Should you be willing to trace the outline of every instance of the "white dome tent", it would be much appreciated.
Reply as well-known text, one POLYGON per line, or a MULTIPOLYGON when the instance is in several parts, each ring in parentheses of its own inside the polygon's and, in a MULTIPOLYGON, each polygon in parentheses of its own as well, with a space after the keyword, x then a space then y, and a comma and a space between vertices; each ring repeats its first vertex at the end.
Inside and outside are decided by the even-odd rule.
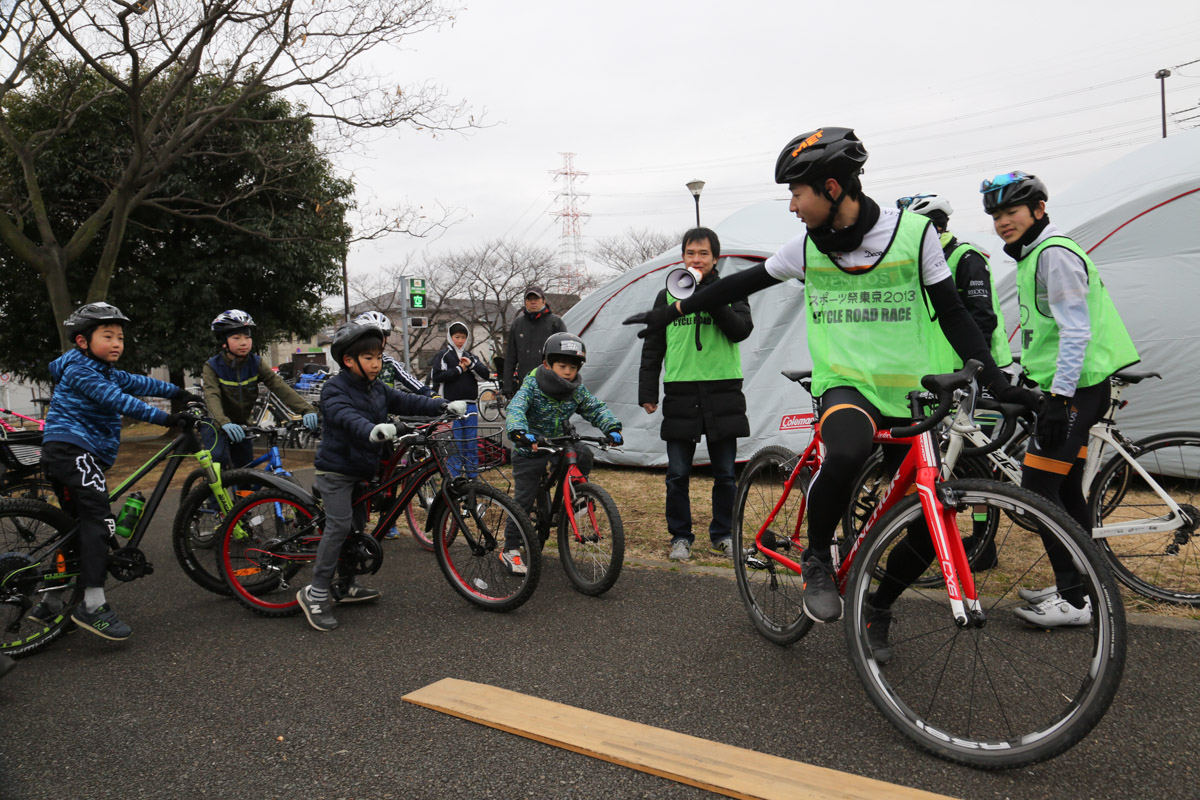
MULTIPOLYGON (((1126 392, 1134 407, 1119 419, 1123 431, 1134 438, 1175 430, 1200 430, 1200 316, 1197 312, 1200 284, 1200 129, 1149 144, 1060 193, 1051 185, 1050 216, 1057 226, 1091 254, 1138 348, 1142 360, 1137 369, 1158 371, 1165 380, 1146 382, 1126 392)), ((648 416, 637 403, 637 379, 641 350, 636 327, 620 324, 628 315, 650 308, 669 271, 682 260, 678 249, 674 249, 614 279, 582 300, 563 317, 568 329, 581 335, 589 347, 584 382, 624 423, 628 446, 600 458, 612 464, 665 466, 665 445, 659 437, 660 411, 648 416)), ((803 315, 803 286, 794 281, 750 297, 755 329, 740 346, 752 436, 739 440, 738 459, 743 461, 768 444, 780 444, 798 451, 808 444, 812 432, 801 423, 812 410, 809 395, 779 374, 784 369, 810 369, 803 315)), ((781 199, 751 205, 714 227, 721 239, 722 258, 717 269, 726 276, 765 259, 804 228, 781 199)), ((1002 253, 999 238, 968 233, 959 237, 976 242, 992 255, 993 270, 1010 334, 1016 329, 1015 264, 1002 253)), ((697 463, 708 463, 703 444, 697 451, 697 463)))

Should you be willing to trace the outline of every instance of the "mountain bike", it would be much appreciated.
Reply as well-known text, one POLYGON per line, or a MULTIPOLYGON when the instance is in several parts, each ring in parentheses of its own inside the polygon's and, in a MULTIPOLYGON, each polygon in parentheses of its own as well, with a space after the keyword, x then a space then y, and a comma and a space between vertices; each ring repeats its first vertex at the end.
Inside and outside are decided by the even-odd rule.
MULTIPOLYGON (((1124 389, 1148 379, 1162 377, 1158 373, 1123 370, 1110 377, 1111 399, 1107 415, 1090 429, 1083 479, 1087 488, 1092 538, 1108 560, 1117 579, 1134 591, 1153 600, 1200 607, 1200 542, 1193 539, 1200 518, 1200 431, 1163 432, 1134 442, 1120 432, 1113 417, 1129 403, 1121 399, 1124 389)), ((1010 438, 1002 431, 990 437, 960 412, 952 426, 961 436, 950 439, 944 462, 944 476, 951 470, 960 476, 994 477, 1018 485, 1021 480, 1021 455, 1031 430, 1027 425, 1010 438)), ((881 477, 878 468, 864 470, 864 489, 844 521, 845 531, 856 531, 876 500, 881 477)), ((1005 412, 1004 425, 1008 426, 1012 410, 1005 412)), ((987 545, 981 539, 976 552, 982 552, 987 545)), ((874 463, 879 464, 880 455, 875 453, 874 463)))
MULTIPOLYGON (((353 502, 356 509, 367 510, 376 497, 392 497, 389 506, 379 514, 372 531, 352 530, 341 552, 339 575, 377 573, 385 559, 381 540, 423 486, 440 475, 440 482, 426 521, 439 567, 454 590, 468 601, 490 611, 508 611, 521 605, 532 595, 540 576, 541 562, 527 518, 507 494, 482 482, 453 474, 449 465, 462 458, 464 446, 481 453, 494 451, 482 445, 495 445, 500 433, 483 431, 478 439, 464 440, 460 432, 446 425, 450 418, 442 418, 403 433, 397 440, 399 447, 424 449, 429 455, 397 469, 388 479, 376 485, 365 483, 353 502), (501 557, 505 526, 512 519, 517 527, 526 574, 512 574, 501 557)), ((312 495, 295 485, 264 490, 240 501, 226 516, 219 540, 219 567, 235 598, 253 612, 266 616, 286 616, 301 612, 296 597, 297 588, 309 583, 324 524, 324 512, 312 495)), ((338 580, 331 587, 336 598, 345 587, 338 580)), ((479 469, 491 466, 480 460, 479 469)))
POLYGON ((248 439, 264 437, 268 440, 267 450, 244 467, 221 472, 219 464, 210 463, 188 474, 181 491, 181 502, 173 524, 172 543, 177 558, 196 584, 216 594, 229 595, 229 589, 219 569, 215 546, 224 515, 239 498, 248 496, 266 485, 261 476, 269 474, 286 481, 294 482, 291 472, 284 467, 279 442, 282 433, 279 428, 246 426, 245 431, 248 439), (218 482, 214 488, 214 476, 218 482))
MULTIPOLYGON (((935 409, 913 426, 876 432, 875 442, 905 447, 904 458, 885 493, 857 535, 833 547, 836 584, 845 597, 844 628, 850 659, 870 699, 890 723, 923 749, 945 759, 988 770, 1032 764, 1058 755, 1082 739, 1104 715, 1118 687, 1125 659, 1125 615, 1110 568, 1069 515, 1039 496, 1011 485, 976 479, 942 481, 939 451, 931 431, 956 404, 971 406, 978 362, 969 362, 960 372, 923 378, 922 385, 934 395, 935 409), (1054 539, 1074 559, 1091 612, 1090 623, 1047 633, 1029 628, 1010 612, 1021 604, 1016 590, 1053 584, 1053 573, 1040 536, 1011 520, 1015 516, 1054 539), (998 566, 986 572, 972 573, 959 530, 969 530, 981 514, 993 526, 998 566), (870 601, 885 583, 901 593, 887 618, 891 625, 891 658, 877 657, 868 638, 869 625, 882 619, 870 601), (930 548, 935 555, 925 574, 938 576, 927 588, 896 581, 887 567, 905 559, 928 563, 920 550, 930 548)), ((802 454, 771 446, 752 457, 738 482, 733 562, 739 591, 752 623, 765 638, 783 646, 800 640, 814 624, 804 613, 800 555, 806 543, 805 509, 810 482, 822 463, 823 446, 819 430, 802 454)), ((784 372, 809 389, 811 372, 784 372)), ((925 400, 914 395, 914 417, 919 417, 925 400)))
MULTIPOLYGON (((84 587, 76 579, 82 571, 77 547, 78 526, 67 503, 62 509, 36 500, 0 499, 0 651, 13 656, 24 656, 53 642, 68 626, 73 609, 83 599, 84 587), (59 600, 54 616, 46 621, 31 619, 28 613, 38 602, 53 598, 59 600)), ((114 503, 160 464, 165 466, 128 539, 109 534, 108 574, 122 584, 152 574, 154 567, 139 547, 184 457, 191 457, 207 466, 213 466, 210 452, 201 448, 194 430, 204 406, 191 403, 187 409, 193 416, 186 419, 181 432, 108 494, 114 503)), ((229 502, 224 492, 219 469, 214 469, 213 480, 209 485, 214 495, 229 502)), ((191 579, 204 586, 194 567, 181 560, 180 565, 191 579)), ((257 471, 264 484, 283 479, 257 471)))
POLYGON ((554 465, 541 479, 532 516, 532 522, 542 549, 549 538, 551 526, 556 524, 558 553, 565 572, 576 589, 586 595, 599 595, 609 590, 619 577, 623 564, 625 541, 623 524, 618 508, 608 492, 585 477, 577 466, 577 444, 583 442, 595 443, 604 451, 611 445, 607 437, 591 437, 572 435, 538 438, 538 453, 561 454, 554 465))

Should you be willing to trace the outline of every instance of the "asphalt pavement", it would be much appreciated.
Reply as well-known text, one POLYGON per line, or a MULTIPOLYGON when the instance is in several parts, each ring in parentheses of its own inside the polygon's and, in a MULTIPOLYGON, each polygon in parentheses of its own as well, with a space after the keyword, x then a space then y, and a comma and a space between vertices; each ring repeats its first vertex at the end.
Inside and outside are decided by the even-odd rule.
POLYGON ((341 626, 330 634, 313 631, 301 617, 266 619, 192 584, 175 563, 168 538, 175 497, 164 503, 143 546, 157 570, 147 579, 109 587, 109 600, 135 630, 132 639, 116 645, 81 631, 24 660, 0 682, 0 800, 136 798, 577 798, 581 800, 713 797, 707 792, 401 702, 403 694, 447 676, 476 681, 680 732, 868 777, 965 798, 1195 798, 1200 706, 1200 631, 1193 625, 1131 624, 1125 679, 1104 721, 1079 745, 1048 764, 990 774, 941 761, 914 748, 872 707, 847 660, 841 625, 822 626, 788 649, 758 637, 745 616, 731 575, 631 565, 608 595, 589 599, 572 590, 556 561, 549 558, 538 590, 528 603, 509 615, 481 612, 458 597, 441 576, 433 556, 408 539, 386 542, 386 564, 369 582, 385 592, 379 604, 337 609, 341 626))

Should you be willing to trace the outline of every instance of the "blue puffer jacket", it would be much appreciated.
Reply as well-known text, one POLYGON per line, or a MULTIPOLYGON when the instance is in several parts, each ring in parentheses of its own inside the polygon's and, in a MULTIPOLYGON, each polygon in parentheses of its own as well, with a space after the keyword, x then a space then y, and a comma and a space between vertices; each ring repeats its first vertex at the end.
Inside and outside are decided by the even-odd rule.
MULTIPOLYGON (((611 411, 582 384, 565 400, 557 401, 538 388, 536 369, 528 374, 506 409, 507 418, 506 429, 510 436, 514 433, 520 431, 546 436, 564 436, 572 429, 568 421, 576 413, 604 433, 621 430, 623 424, 611 411)), ((514 452, 519 456, 529 457, 535 454, 531 449, 518 447, 514 452)))
POLYGON ((314 458, 314 466, 319 470, 369 479, 375 475, 381 458, 382 444, 370 442, 369 437, 374 425, 387 422, 388 413, 416 416, 422 415, 435 416, 442 414, 447 402, 395 390, 376 380, 370 382, 344 369, 335 376, 327 380, 322 390, 320 402, 323 418, 323 433, 314 458))
POLYGON ((177 397, 185 391, 181 387, 144 376, 130 374, 91 358, 79 349, 73 349, 50 363, 50 372, 55 384, 43 434, 43 441, 62 441, 78 446, 96 455, 106 467, 115 461, 119 448, 122 415, 159 425, 165 424, 168 414, 139 400, 136 396, 177 397))

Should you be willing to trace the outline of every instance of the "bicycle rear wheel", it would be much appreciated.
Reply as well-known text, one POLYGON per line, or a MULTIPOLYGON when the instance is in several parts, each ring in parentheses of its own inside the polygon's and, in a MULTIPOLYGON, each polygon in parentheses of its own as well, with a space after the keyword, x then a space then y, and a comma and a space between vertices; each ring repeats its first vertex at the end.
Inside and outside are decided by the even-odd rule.
POLYGON ((436 559, 444 575, 456 592, 473 604, 490 611, 508 611, 518 607, 529 599, 537 585, 541 572, 540 548, 534 546, 528 518, 508 495, 484 483, 471 481, 456 499, 463 522, 461 526, 449 507, 442 502, 434 522, 436 559), (517 549, 527 572, 519 574, 512 572, 502 558, 506 539, 506 528, 511 523, 519 543, 517 549))
POLYGON ((36 500, 0 499, 0 653, 15 657, 27 655, 48 645, 60 636, 70 623, 70 615, 83 596, 83 584, 73 579, 78 573, 78 557, 61 550, 48 550, 35 557, 31 555, 75 527, 76 522, 61 509, 36 500), (34 609, 39 609, 39 618, 30 617, 34 609))
POLYGON ((1158 524, 1171 519, 1172 511, 1163 499, 1146 483, 1120 454, 1114 455, 1100 470, 1093 481, 1089 499, 1089 510, 1094 527, 1092 533, 1120 581, 1143 596, 1171 603, 1200 606, 1200 544, 1195 535, 1200 518, 1200 433, 1176 432, 1143 439, 1130 448, 1130 454, 1162 490, 1178 504, 1183 512, 1182 525, 1172 530, 1133 534, 1106 535, 1106 527, 1141 523, 1158 524))
POLYGON ((40 478, 27 478, 0 486, 0 497, 15 499, 33 500, 43 502, 55 507, 59 505, 57 496, 54 491, 52 484, 48 481, 40 478))
POLYGON ((615 583, 622 569, 625 545, 623 523, 615 503, 605 489, 590 483, 578 483, 573 486, 575 494, 574 528, 564 508, 560 511, 558 525, 558 553, 566 574, 577 590, 586 595, 599 595, 609 590, 615 583))
POLYGON ((1020 515, 1048 532, 1076 562, 1091 618, 1081 625, 1049 631, 1031 629, 1014 615, 1018 588, 1041 588, 1056 581, 1040 537, 1001 514, 995 540, 999 562, 994 569, 974 576, 984 624, 959 627, 953 618, 945 589, 904 588, 891 608, 890 660, 877 661, 869 641, 869 624, 880 622, 867 600, 883 587, 881 569, 911 555, 912 541, 929 540, 918 496, 908 497, 882 517, 861 548, 846 586, 845 628, 850 658, 872 702, 894 726, 924 749, 940 757, 979 768, 998 769, 1028 765, 1054 757, 1080 741, 1104 715, 1119 685, 1125 658, 1125 617, 1117 587, 1104 560, 1067 513, 1027 490, 986 480, 947 481, 944 492, 956 509, 959 530, 969 530, 978 507, 1020 515), (912 540, 907 537, 910 526, 915 526, 912 540))
MULTIPOLYGON (((733 560, 738 589, 751 621, 762 636, 779 645, 789 645, 800 639, 812 628, 813 621, 803 613, 803 581, 801 575, 761 553, 756 545, 757 534, 782 496, 785 483, 797 463, 798 456, 782 446, 769 446, 757 452, 744 469, 738 483, 735 499, 736 518, 733 533, 733 560)), ((787 501, 779 510, 769 530, 763 535, 764 547, 798 561, 805 545, 797 528, 801 499, 811 476, 802 474, 797 480, 787 501)))
POLYGON ((504 416, 503 399, 498 391, 491 389, 486 389, 479 394, 477 404, 477 410, 480 418, 486 421, 495 422, 504 416))
POLYGON ((320 538, 323 515, 317 508, 294 496, 266 490, 244 499, 231 509, 221 528, 218 564, 223 578, 236 600, 257 614, 274 617, 296 614, 301 610, 296 599, 297 590, 308 583, 320 538))

